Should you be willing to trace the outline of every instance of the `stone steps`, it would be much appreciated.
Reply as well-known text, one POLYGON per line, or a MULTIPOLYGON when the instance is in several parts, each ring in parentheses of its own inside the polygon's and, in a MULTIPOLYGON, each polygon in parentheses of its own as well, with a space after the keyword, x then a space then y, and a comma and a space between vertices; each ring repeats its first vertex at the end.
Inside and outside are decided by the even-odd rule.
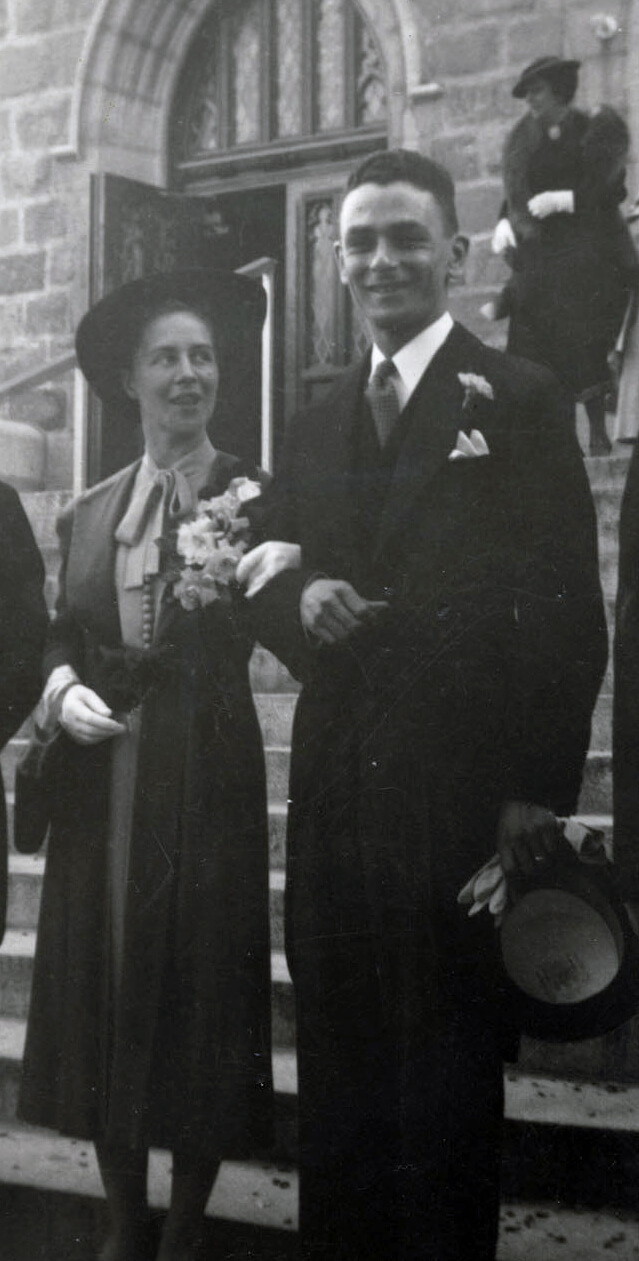
MULTIPOLYGON (((530 1124, 551 1138, 561 1129, 575 1139, 576 1151, 588 1148, 590 1138, 601 1139, 599 1127, 604 1111, 607 1129, 623 1139, 630 1131, 630 1117, 636 1125, 637 1091, 606 1095, 604 1086, 585 1094, 546 1078, 530 1083, 514 1072, 506 1076, 507 1147, 504 1176, 516 1193, 503 1195, 497 1261, 556 1261, 568 1255, 583 1261, 596 1261, 607 1254, 619 1261, 635 1261, 639 1252, 639 1216, 625 1200, 618 1171, 616 1186, 602 1188, 610 1201, 607 1207, 588 1208, 569 1199, 562 1201, 551 1186, 544 1195, 531 1194, 538 1153, 525 1142, 530 1124), (515 1132, 519 1141, 520 1163, 514 1168, 515 1132), (526 1183, 529 1194, 516 1194, 526 1183), (560 1128, 553 1121, 556 1116, 563 1118, 560 1128)), ((0 1212, 6 1242, 10 1225, 17 1232, 13 1251, 0 1253, 8 1261, 33 1261, 34 1256, 85 1259, 93 1254, 103 1228, 103 1194, 92 1145, 8 1122, 0 1127, 0 1212), (50 1244, 57 1214, 56 1252, 44 1249, 50 1244), (37 1222, 45 1244, 39 1246, 32 1230, 37 1222), (82 1251, 68 1251, 72 1232, 82 1251), (13 1209, 16 1219, 5 1215, 5 1204, 13 1209), (36 1212, 46 1198, 46 1213, 36 1212), (25 1251, 25 1242, 31 1240, 31 1251, 25 1251)), ((211 1255, 284 1258, 293 1255, 297 1219, 297 1174, 286 1158, 267 1161, 224 1162, 207 1208, 207 1244, 215 1238, 218 1247, 211 1255), (220 1247, 239 1229, 259 1231, 259 1249, 220 1247)), ((170 1183, 170 1155, 163 1151, 152 1151, 149 1170, 149 1200, 155 1214, 167 1211, 170 1183)), ((627 1159, 624 1174, 632 1175, 631 1161, 627 1159)), ((548 1158, 543 1172, 548 1173, 551 1163, 548 1158)))

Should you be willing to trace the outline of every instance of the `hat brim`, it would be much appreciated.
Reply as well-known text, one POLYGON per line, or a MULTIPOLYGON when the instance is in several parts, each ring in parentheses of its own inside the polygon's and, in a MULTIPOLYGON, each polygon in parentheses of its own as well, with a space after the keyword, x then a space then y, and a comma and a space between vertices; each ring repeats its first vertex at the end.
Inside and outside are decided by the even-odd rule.
POLYGON ((566 59, 528 67, 522 74, 512 90, 512 96, 518 99, 524 99, 532 83, 540 79, 548 81, 563 74, 577 71, 580 67, 580 61, 572 59, 566 59))
POLYGON ((571 1042, 603 1036, 633 1017, 639 1008, 639 941, 606 870, 564 861, 545 867, 536 879, 532 879, 505 916, 500 931, 501 962, 504 984, 518 1029, 529 1036, 550 1042, 571 1042))
POLYGON ((91 387, 106 406, 130 410, 131 404, 122 385, 123 373, 130 362, 132 348, 137 344, 144 325, 164 302, 175 301, 192 307, 207 317, 212 326, 221 375, 225 369, 225 362, 240 344, 245 346, 260 332, 266 309, 266 296, 259 281, 235 273, 209 269, 187 269, 174 273, 159 273, 125 284, 98 301, 83 317, 76 332, 76 351, 79 365, 91 387))

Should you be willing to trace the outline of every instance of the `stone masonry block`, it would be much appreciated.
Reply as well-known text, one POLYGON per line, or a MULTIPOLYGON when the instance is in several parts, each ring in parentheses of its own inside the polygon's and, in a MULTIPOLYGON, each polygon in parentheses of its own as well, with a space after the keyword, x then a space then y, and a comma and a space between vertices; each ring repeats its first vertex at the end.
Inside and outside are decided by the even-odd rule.
POLYGON ((511 24, 507 29, 507 55, 509 62, 517 64, 530 62, 549 51, 562 48, 562 15, 558 10, 556 13, 546 12, 542 15, 511 24))
POLYGON ((11 119, 10 110, 7 109, 0 111, 0 151, 6 151, 10 150, 12 146, 11 123, 11 119))
POLYGON ((509 12, 529 10, 535 7, 537 0, 458 0, 456 7, 458 11, 466 14, 470 17, 481 16, 490 16, 495 13, 503 14, 505 11, 509 12))
POLYGON ((25 207, 24 224, 25 241, 28 243, 43 244, 51 239, 66 236, 68 229, 68 218, 66 207, 58 201, 53 200, 25 207))
POLYGON ((35 298, 28 303, 26 317, 26 330, 29 335, 52 334, 58 336, 63 335, 71 331, 71 315, 68 295, 64 293, 54 293, 43 297, 35 298))
POLYGON ((44 281, 45 255, 43 251, 30 254, 17 254, 0 259, 0 294, 11 294, 44 289, 44 281))
POLYGON ((67 285, 72 283, 76 275, 77 263, 77 252, 78 248, 77 243, 73 244, 64 244, 52 246, 49 251, 49 280, 52 285, 67 285))
POLYGON ((491 231, 495 225, 503 194, 501 183, 490 184, 484 183, 472 187, 460 188, 457 193, 457 206, 460 223, 462 230, 471 234, 491 231))
POLYGON ((491 249, 490 239, 472 240, 466 267, 465 278, 469 287, 502 287, 510 277, 511 273, 507 265, 502 258, 494 255, 491 249))
POLYGON ((47 432, 64 427, 67 409, 67 397, 63 388, 54 387, 24 391, 8 400, 7 413, 9 418, 35 426, 47 432))
POLYGON ((503 151, 506 138, 510 129, 506 124, 499 124, 494 127, 482 128, 478 141, 482 170, 485 175, 501 179, 503 168, 503 151))
POLYGON ((35 34, 39 32, 87 23, 93 15, 96 5, 94 0, 48 0, 48 4, 42 0, 19 0, 16 16, 16 28, 19 35, 35 34))
POLYGON ((0 0, 0 37, 6 36, 9 26, 8 0, 0 0))
POLYGON ((483 120, 493 124, 501 119, 512 124, 520 113, 512 96, 513 77, 509 75, 508 79, 501 78, 480 83, 447 85, 442 102, 442 112, 446 123, 452 127, 469 126, 476 126, 483 120))
POLYGON ((23 149, 42 149, 66 143, 68 139, 71 103, 70 96, 60 100, 45 102, 36 108, 24 109, 18 113, 16 126, 19 143, 23 149))
POLYGON ((6 157, 2 164, 2 188, 5 199, 20 199, 45 193, 50 186, 51 178, 51 161, 47 156, 26 155, 6 157))
POLYGON ((40 41, 19 46, 6 46, 0 49, 0 97, 7 99, 54 90, 58 88, 71 88, 74 82, 82 49, 85 32, 84 27, 43 37, 40 41))
POLYGON ((0 249, 15 248, 18 242, 19 234, 19 215, 17 209, 9 209, 5 210, 0 210, 0 249))
POLYGON ((480 175, 479 161, 477 152, 476 135, 471 133, 440 137, 432 142, 431 149, 431 156, 446 166, 455 181, 467 181, 476 179, 480 175))
POLYGON ((427 59, 431 72, 436 79, 443 79, 491 70, 499 66, 500 58, 501 32, 497 24, 488 24, 463 31, 440 35, 427 52, 427 59))

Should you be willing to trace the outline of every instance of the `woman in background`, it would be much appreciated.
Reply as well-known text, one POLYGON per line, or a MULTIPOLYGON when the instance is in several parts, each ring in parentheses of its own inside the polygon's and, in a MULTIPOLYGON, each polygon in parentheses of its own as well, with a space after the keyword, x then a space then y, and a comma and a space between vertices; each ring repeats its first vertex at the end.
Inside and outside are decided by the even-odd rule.
MULTIPOLYGON (((605 426, 605 400, 611 385, 608 358, 619 332, 636 271, 634 247, 618 207, 626 195, 624 165, 629 143, 627 127, 616 111, 604 106, 589 116, 571 105, 578 85, 578 62, 545 55, 527 67, 513 89, 513 96, 526 101, 528 109, 507 138, 504 153, 505 216, 496 229, 494 248, 504 249, 514 272, 507 293, 510 318, 508 350, 550 367, 572 399, 583 402, 590 421, 590 455, 606 455, 612 450, 605 426)), ((507 313, 503 301, 497 314, 507 313)))

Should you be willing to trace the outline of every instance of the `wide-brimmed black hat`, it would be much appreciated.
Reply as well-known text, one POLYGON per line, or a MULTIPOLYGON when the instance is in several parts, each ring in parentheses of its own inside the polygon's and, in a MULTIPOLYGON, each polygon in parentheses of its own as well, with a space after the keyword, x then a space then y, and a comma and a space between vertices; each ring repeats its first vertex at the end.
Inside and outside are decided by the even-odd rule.
MULTIPOLYGON (((221 376, 238 355, 238 348, 247 345, 259 332, 265 315, 266 303, 264 290, 258 281, 230 271, 194 268, 168 273, 156 273, 123 285, 100 300, 82 318, 76 333, 76 351, 79 365, 92 388, 106 406, 130 410, 132 405, 123 388, 122 373, 129 365, 143 329, 165 304, 173 301, 190 306, 209 320, 213 329, 221 376)), ((239 362, 234 368, 242 370, 239 362)))
POLYGON ((520 99, 525 97, 531 85, 535 80, 542 79, 547 81, 553 86, 566 83, 570 85, 573 94, 576 89, 577 81, 577 73, 581 64, 578 60, 564 59, 551 55, 545 55, 532 62, 523 72, 512 90, 512 95, 520 99))
POLYGON ((541 865, 516 894, 504 916, 500 930, 501 963, 504 983, 518 1028, 530 1036, 548 1041, 566 1042, 599 1037, 633 1017, 639 1009, 639 942, 622 901, 616 891, 613 865, 592 866, 579 860, 574 854, 563 854, 555 860, 541 865))

